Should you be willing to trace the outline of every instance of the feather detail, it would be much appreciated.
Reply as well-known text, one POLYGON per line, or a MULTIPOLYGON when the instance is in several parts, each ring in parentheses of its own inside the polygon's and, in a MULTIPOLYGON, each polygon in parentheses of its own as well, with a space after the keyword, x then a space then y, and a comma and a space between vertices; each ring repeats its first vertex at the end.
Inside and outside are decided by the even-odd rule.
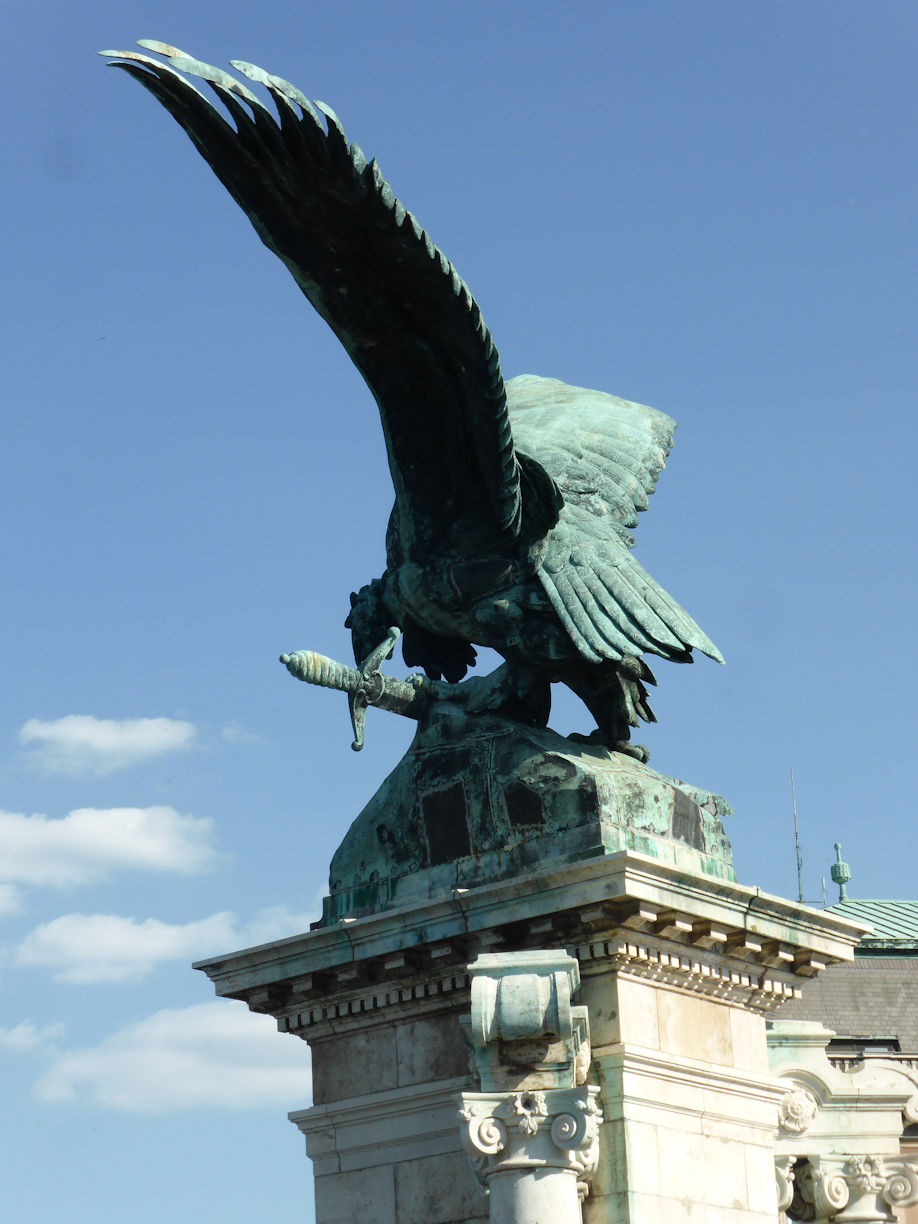
POLYGON ((370 387, 380 407, 403 531, 423 542, 450 535, 459 519, 467 524, 476 517, 498 537, 517 538, 523 521, 522 488, 510 430, 500 361, 478 307, 459 273, 392 191, 375 160, 368 161, 359 146, 349 144, 343 125, 329 105, 311 102, 291 83, 243 60, 231 61, 234 69, 269 92, 278 118, 237 78, 166 43, 146 39, 141 45, 167 62, 131 51, 105 53, 143 84, 179 122, 266 243, 290 269, 300 287, 337 334, 370 387), (232 123, 195 88, 188 77, 207 80, 232 123), (409 475, 430 473, 425 485, 409 475))
POLYGON ((632 554, 633 536, 624 528, 636 526, 638 513, 646 507, 671 445, 675 422, 653 409, 601 393, 526 375, 507 384, 511 423, 519 454, 536 459, 556 485, 564 504, 557 523, 549 532, 536 566, 543 588, 581 652, 585 643, 591 654, 616 659, 646 651, 676 661, 688 661, 693 647, 721 662, 721 653, 684 609, 656 583, 632 554))
MULTIPOLYGON (((552 607, 582 660, 594 664, 631 659, 645 651, 684 663, 694 647, 722 662, 720 652, 684 609, 647 574, 630 551, 638 514, 646 508, 673 442, 674 421, 643 405, 531 375, 504 383, 499 355, 478 305, 458 272, 392 190, 376 162, 349 140, 335 112, 322 102, 311 103, 294 85, 243 60, 230 61, 244 77, 267 91, 275 111, 233 76, 166 43, 144 40, 139 45, 162 59, 132 51, 101 53, 143 85, 174 117, 247 216, 263 242, 284 262, 305 295, 331 327, 362 374, 379 405, 396 496, 390 547, 390 566, 460 550, 473 537, 498 556, 515 556, 534 569, 552 607), (221 107, 215 107, 188 77, 206 81, 221 107)), ((642 684, 654 682, 648 668, 627 683, 620 668, 623 692, 640 716, 653 718, 642 684)), ((447 666, 467 665, 458 654, 447 666)))

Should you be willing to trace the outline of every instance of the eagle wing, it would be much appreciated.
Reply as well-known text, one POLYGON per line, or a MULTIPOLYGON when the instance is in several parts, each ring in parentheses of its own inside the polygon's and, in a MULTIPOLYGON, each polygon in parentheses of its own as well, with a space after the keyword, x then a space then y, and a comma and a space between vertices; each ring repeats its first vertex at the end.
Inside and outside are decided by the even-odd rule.
POLYGON ((688 661, 693 647, 723 663, 719 650, 682 607, 644 570, 632 553, 638 511, 645 509, 672 444, 675 421, 657 410, 603 393, 567 385, 560 381, 527 375, 506 383, 513 432, 519 452, 537 460, 559 488, 564 504, 536 559, 538 576, 557 614, 584 659, 594 662, 650 652, 671 660, 688 661))
MULTIPOLYGON (((293 85, 250 64, 232 60, 234 68, 265 87, 275 103, 276 116, 238 79, 163 43, 143 40, 138 44, 167 58, 169 64, 135 52, 102 52, 147 88, 176 119, 252 223, 260 238, 287 266, 305 295, 334 331, 363 376, 379 405, 395 492, 401 542, 406 554, 444 546, 459 533, 484 540, 519 537, 530 479, 516 460, 499 357, 479 308, 460 276, 413 216, 394 196, 374 159, 369 163, 357 145, 349 143, 335 114, 321 102, 314 105, 293 85), (231 123, 181 73, 203 78, 224 105, 231 123)), ((546 524, 557 514, 549 489, 546 524)))

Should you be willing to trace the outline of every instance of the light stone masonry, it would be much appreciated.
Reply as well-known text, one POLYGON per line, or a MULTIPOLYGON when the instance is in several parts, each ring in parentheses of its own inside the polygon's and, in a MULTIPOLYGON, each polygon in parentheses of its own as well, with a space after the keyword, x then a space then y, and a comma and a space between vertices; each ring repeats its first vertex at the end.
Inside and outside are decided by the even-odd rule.
MULTIPOLYGON (((573 959, 581 979, 575 1007, 589 1020, 591 1053, 583 1099, 598 1101, 596 1171, 581 1210, 585 1224, 776 1224, 774 1144, 778 1105, 787 1088, 775 1083, 767 1062, 764 1018, 822 966, 848 958, 861 930, 856 925, 725 880, 698 877, 674 864, 625 850, 607 857, 553 866, 398 910, 372 914, 276 943, 200 963, 220 993, 275 1016, 280 1030, 308 1040, 313 1050, 315 1105, 290 1115, 305 1137, 315 1167, 317 1224, 442 1224, 527 1217, 501 1215, 501 1192, 492 1181, 490 1207, 464 1151, 458 1109, 489 1091, 476 1081, 483 1065, 522 1068, 524 1022, 471 1069, 461 1024, 472 1012, 471 980, 478 965, 519 959, 520 980, 539 976, 524 954, 573 959)), ((515 1106, 510 1082, 495 1085, 497 1118, 508 1132, 529 1118, 547 1143, 555 1118, 578 1111, 556 1108, 545 1086, 532 1088, 546 1099, 515 1106)), ((557 1055, 561 1011, 551 1012, 550 988, 529 982, 502 987, 508 1000, 521 990, 541 1000, 542 1050, 529 1050, 531 1067, 547 1067, 557 1055)), ((571 1210, 571 1180, 563 1159, 528 1149, 527 1161, 558 1161, 525 1180, 525 1193, 551 1185, 571 1210)), ((516 1190, 512 1210, 525 1212, 524 1191, 516 1190)), ((538 1016, 518 997, 522 1017, 538 1016)))
POLYGON ((900 1154, 904 1126, 918 1122, 918 1072, 894 1060, 873 1059, 842 1068, 831 1063, 826 1051, 833 1032, 815 1022, 782 1020, 771 1022, 768 1037, 769 1058, 776 1084, 782 1089, 775 1146, 778 1203, 790 1219, 814 1221, 818 1224, 892 1224, 896 1210, 918 1203, 918 1157, 900 1154))

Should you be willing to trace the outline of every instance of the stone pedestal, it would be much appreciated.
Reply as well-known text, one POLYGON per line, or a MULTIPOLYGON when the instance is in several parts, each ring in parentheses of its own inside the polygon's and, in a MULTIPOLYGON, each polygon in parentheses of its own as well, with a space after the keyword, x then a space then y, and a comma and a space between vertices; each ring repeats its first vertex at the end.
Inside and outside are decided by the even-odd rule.
MULTIPOLYGON (((454 1224, 492 1219, 502 1193, 493 1182, 491 1211, 463 1147, 461 1094, 482 1093, 460 1026, 471 1007, 469 966, 483 954, 555 949, 577 959, 581 983, 578 1001, 588 1014, 593 1054, 586 1083, 597 1086, 602 1116, 597 1170, 581 1212, 587 1224, 681 1224, 776 1224, 774 1151, 778 1102, 786 1090, 772 1081, 767 1064, 764 1016, 798 991, 800 981, 825 965, 849 957, 861 929, 831 914, 812 910, 734 883, 685 870, 675 852, 670 861, 625 851, 564 863, 357 918, 346 918, 298 937, 199 963, 220 993, 277 1018, 279 1030, 308 1040, 313 1052, 314 1106, 290 1116, 303 1133, 315 1172, 317 1224, 454 1224)), ((570 1177, 563 1168, 530 1181, 570 1203, 570 1177)))
POLYGON ((632 850, 678 866, 685 872, 734 881, 731 850, 722 821, 732 810, 721 796, 662 775, 629 756, 599 744, 566 738, 547 728, 527 727, 492 714, 469 717, 460 704, 437 700, 421 723, 407 753, 351 825, 330 864, 330 891, 324 901, 322 925, 395 907, 417 906, 449 895, 453 890, 475 888, 547 867, 632 850))

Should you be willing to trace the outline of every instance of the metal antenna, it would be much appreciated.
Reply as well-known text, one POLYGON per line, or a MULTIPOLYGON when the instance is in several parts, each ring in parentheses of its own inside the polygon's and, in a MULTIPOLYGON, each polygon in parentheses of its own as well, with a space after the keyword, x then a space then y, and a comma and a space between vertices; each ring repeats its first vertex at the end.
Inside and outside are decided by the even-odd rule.
POLYGON ((790 767, 790 774, 792 791, 795 841, 798 885, 798 902, 803 903, 804 900, 802 882, 802 859, 800 845, 794 775, 793 767, 790 767))

